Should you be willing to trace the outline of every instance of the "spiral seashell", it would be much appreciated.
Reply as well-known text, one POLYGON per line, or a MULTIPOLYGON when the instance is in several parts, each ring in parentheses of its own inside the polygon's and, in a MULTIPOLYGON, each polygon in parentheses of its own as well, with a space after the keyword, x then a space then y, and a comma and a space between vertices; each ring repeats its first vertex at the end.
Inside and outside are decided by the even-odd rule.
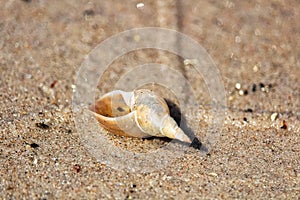
POLYGON ((190 139, 181 129, 170 115, 168 106, 165 100, 152 91, 145 89, 140 89, 132 92, 128 92, 117 90, 108 93, 103 96, 92 105, 89 108, 94 114, 102 127, 114 134, 124 136, 128 136, 141 138, 145 138, 153 136, 158 137, 166 137, 179 140, 185 142, 191 143, 190 139))

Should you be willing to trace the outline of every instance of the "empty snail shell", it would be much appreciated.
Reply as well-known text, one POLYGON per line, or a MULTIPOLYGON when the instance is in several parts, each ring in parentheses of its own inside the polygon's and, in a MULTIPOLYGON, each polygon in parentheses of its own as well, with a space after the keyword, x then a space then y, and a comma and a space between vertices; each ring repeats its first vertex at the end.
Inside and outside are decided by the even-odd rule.
POLYGON ((152 91, 145 89, 141 89, 131 92, 127 92, 120 90, 116 90, 108 93, 95 102, 96 103, 88 108, 94 113, 94 114, 101 125, 110 132, 117 135, 144 138, 153 136, 160 137, 166 137, 179 140, 185 142, 191 143, 190 139, 176 123, 174 119, 170 115, 168 106, 165 100, 152 91))

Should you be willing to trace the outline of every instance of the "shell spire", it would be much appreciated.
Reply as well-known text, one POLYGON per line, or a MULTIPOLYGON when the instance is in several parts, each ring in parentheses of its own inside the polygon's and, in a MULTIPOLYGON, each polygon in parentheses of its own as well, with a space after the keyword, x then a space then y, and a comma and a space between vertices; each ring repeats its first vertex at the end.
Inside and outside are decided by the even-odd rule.
POLYGON ((186 135, 180 127, 178 127, 178 126, 174 119, 168 115, 166 115, 163 121, 162 126, 160 130, 160 132, 164 135, 169 138, 180 140, 180 141, 190 143, 192 142, 190 138, 186 135))

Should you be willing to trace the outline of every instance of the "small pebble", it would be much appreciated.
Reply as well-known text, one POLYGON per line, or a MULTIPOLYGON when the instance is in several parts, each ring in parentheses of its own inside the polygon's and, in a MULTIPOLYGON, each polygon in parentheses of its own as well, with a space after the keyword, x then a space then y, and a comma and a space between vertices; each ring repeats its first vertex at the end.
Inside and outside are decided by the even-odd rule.
POLYGON ((130 195, 127 195, 125 199, 126 199, 130 200, 134 198, 130 195))
POLYGON ((54 88, 58 81, 59 80, 56 80, 52 82, 50 86, 50 88, 54 88))
POLYGON ((241 41, 241 37, 240 36, 236 36, 235 38, 235 42, 238 43, 242 42, 241 41))
POLYGON ((83 14, 85 16, 94 16, 95 14, 94 10, 90 9, 88 9, 84 11, 83 14))
POLYGON ((44 123, 36 123, 36 125, 38 128, 45 129, 49 129, 50 127, 50 126, 44 123))
POLYGON ((253 109, 249 108, 244 111, 246 112, 253 112, 253 109))
POLYGON ((212 172, 207 175, 211 176, 216 177, 219 175, 213 172, 212 172))
POLYGON ((241 89, 241 84, 240 83, 236 83, 235 86, 236 89, 239 90, 241 89))
POLYGON ((258 66, 256 65, 254 65, 253 70, 255 72, 259 71, 258 70, 258 66))
POLYGON ((144 7, 145 6, 144 3, 137 3, 136 6, 136 8, 140 9, 144 7))
POLYGON ((257 88, 257 86, 258 85, 254 84, 252 86, 252 92, 256 92, 257 88))
POLYGON ((262 83, 259 84, 261 91, 265 92, 263 91, 265 91, 265 85, 262 83))
POLYGON ((281 130, 282 129, 286 130, 288 128, 287 124, 285 120, 283 120, 283 125, 281 126, 281 130))
POLYGON ((32 77, 32 75, 30 74, 25 74, 27 73, 23 74, 23 77, 26 79, 31 79, 32 77))
POLYGON ((72 83, 71 87, 73 92, 76 92, 76 85, 73 85, 72 83))
POLYGON ((81 166, 79 164, 75 164, 73 167, 73 168, 78 174, 81 170, 81 166))
POLYGON ((276 120, 278 116, 278 112, 277 114, 276 112, 272 114, 271 117, 270 117, 272 122, 276 120))
POLYGON ((39 145, 35 143, 32 143, 31 142, 30 147, 34 148, 38 148, 39 146, 39 145))
POLYGON ((31 151, 32 149, 30 145, 26 144, 26 146, 25 147, 27 151, 31 151))

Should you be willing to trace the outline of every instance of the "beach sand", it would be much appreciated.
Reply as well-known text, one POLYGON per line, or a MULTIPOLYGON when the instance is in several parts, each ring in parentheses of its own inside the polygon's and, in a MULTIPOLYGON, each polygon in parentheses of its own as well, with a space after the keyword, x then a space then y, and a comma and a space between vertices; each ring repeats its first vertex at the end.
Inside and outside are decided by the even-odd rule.
MULTIPOLYGON (((143 5, 136 1, 74 1, 13 0, 0 2, 1 9, 0 16, 0 98, 1 102, 0 123, 0 199, 299 199, 300 195, 300 24, 300 4, 297 0, 279 1, 211 1, 179 1, 171 0, 143 1, 143 5), (223 115, 224 119, 217 127, 219 136, 208 155, 202 155, 198 148, 187 147, 184 152, 163 167, 156 166, 157 160, 146 160, 154 165, 153 170, 142 172, 130 172, 103 161, 101 149, 95 152, 87 142, 85 132, 78 128, 72 106, 73 95, 77 88, 76 81, 81 64, 92 50, 106 39, 125 30, 145 27, 160 27, 176 30, 189 36, 204 47, 217 67, 223 85, 227 103, 223 113, 212 113, 211 108, 211 97, 205 81, 205 74, 199 77, 174 55, 149 49, 136 53, 132 52, 116 60, 105 74, 99 88, 103 92, 111 91, 123 73, 135 66, 150 62, 171 65, 185 77, 196 91, 200 117, 190 116, 200 128, 194 131, 196 136, 208 134, 217 115, 223 115)), ((150 152, 158 151, 168 144, 171 140, 155 138, 150 139, 124 138, 112 135, 104 131, 98 131, 106 138, 108 142, 130 154, 144 154, 146 159, 150 152)), ((131 158, 127 162, 120 158, 120 165, 131 165, 135 163, 131 158)), ((107 153, 111 150, 102 148, 107 153)), ((180 147, 185 144, 176 143, 180 147)), ((137 78, 144 79, 146 75, 137 78)))

